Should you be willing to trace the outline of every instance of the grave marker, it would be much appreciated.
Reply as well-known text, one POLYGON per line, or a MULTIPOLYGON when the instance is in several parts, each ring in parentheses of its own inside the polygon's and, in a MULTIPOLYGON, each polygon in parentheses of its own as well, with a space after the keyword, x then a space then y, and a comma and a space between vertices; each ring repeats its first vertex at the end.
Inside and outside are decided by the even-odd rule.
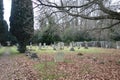
POLYGON ((55 62, 63 62, 64 60, 64 53, 63 52, 59 52, 55 54, 54 59, 55 62))
POLYGON ((39 43, 39 49, 41 49, 42 45, 43 44, 39 43))

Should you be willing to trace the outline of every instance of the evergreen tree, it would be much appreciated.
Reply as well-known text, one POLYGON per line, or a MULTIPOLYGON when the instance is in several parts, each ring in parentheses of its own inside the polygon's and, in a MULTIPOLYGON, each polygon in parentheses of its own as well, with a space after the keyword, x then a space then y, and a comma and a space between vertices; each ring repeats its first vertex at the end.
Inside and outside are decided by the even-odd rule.
POLYGON ((3 16, 4 12, 3 9, 4 11, 3 4, 3 0, 0 0, 0 42, 2 45, 6 45, 5 44, 8 39, 8 26, 6 21, 5 21, 3 16))
POLYGON ((21 53, 25 52, 27 43, 28 43, 31 38, 33 34, 33 29, 34 31, 33 26, 33 22, 34 24, 33 19, 33 12, 32 1, 30 0, 12 0, 12 7, 11 11, 10 24, 10 31, 17 39, 19 43, 19 49, 18 49, 21 53))

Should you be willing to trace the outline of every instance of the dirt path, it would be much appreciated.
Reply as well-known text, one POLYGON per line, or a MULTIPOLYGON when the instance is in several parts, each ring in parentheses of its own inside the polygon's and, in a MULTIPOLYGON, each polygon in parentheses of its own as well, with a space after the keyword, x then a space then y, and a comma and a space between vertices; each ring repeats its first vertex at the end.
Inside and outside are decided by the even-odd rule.
POLYGON ((35 63, 27 59, 24 55, 12 56, 11 56, 7 53, 4 54, 4 55, 0 57, 0 80, 40 80, 36 78, 39 76, 37 76, 37 72, 34 70, 33 66, 35 63))

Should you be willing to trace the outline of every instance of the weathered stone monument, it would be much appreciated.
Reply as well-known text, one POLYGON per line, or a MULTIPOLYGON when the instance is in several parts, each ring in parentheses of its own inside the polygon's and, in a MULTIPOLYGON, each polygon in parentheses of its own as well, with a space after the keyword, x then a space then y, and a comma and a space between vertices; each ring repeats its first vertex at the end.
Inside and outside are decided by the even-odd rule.
POLYGON ((70 45, 70 51, 75 51, 74 46, 73 47, 74 43, 75 42, 71 42, 70 45))
POLYGON ((42 44, 40 42, 38 46, 39 48, 40 50, 42 48, 42 44))
POLYGON ((43 48, 47 47, 46 46, 46 43, 43 43, 43 48))
POLYGON ((116 44, 116 49, 120 49, 119 43, 117 41, 116 44))
POLYGON ((63 42, 59 42, 58 45, 59 50, 63 50, 64 48, 64 43, 63 42))
POLYGON ((32 42, 30 42, 30 45, 29 50, 32 50, 32 42))
POLYGON ((53 50, 56 50, 56 45, 54 43, 52 46, 53 50))
POLYGON ((63 62, 64 60, 64 56, 65 56, 63 52, 59 52, 55 54, 54 59, 55 62, 63 62))
POLYGON ((85 49, 88 49, 88 45, 86 41, 85 40, 84 45, 85 49))

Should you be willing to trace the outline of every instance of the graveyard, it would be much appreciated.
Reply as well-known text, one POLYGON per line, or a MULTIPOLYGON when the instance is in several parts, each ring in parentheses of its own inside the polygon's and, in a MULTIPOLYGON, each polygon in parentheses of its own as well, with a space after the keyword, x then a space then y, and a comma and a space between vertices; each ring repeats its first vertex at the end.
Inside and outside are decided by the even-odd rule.
POLYGON ((36 45, 28 45, 27 48, 28 50, 23 54, 19 53, 17 50, 17 46, 10 46, 6 47, 2 46, 0 49, 0 71, 2 71, 2 73, 0 73, 0 75, 3 75, 0 78, 2 80, 10 80, 14 79, 27 80, 88 80, 86 79, 91 80, 93 79, 98 80, 104 79, 103 80, 109 79, 107 80, 119 80, 120 78, 119 76, 120 72, 120 49, 110 48, 91 47, 88 47, 87 49, 83 46, 82 46, 79 48, 78 46, 74 46, 74 51, 71 51, 71 45, 69 46, 64 46, 63 50, 59 48, 61 47, 59 44, 55 51, 54 48, 54 46, 49 45, 34 46, 36 45), (34 52, 37 56, 31 56, 34 52))
POLYGON ((120 80, 120 0, 0 0, 0 80, 120 80))

